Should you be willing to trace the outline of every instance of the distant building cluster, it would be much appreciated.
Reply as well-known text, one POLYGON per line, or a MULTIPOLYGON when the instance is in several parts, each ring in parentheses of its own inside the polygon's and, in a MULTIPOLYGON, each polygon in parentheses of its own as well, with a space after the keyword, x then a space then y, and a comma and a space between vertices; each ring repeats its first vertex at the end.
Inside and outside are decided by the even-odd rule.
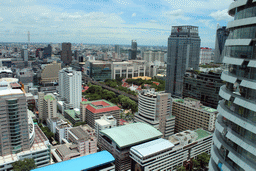
POLYGON ((228 11, 229 15, 234 16, 235 20, 222 27, 217 25, 215 49, 207 47, 201 47, 201 39, 199 35, 199 27, 190 25, 178 26, 172 26, 167 47, 156 47, 138 46, 137 40, 132 40, 130 45, 97 45, 79 44, 66 42, 57 44, 15 43, 0 43, 0 171, 6 171, 13 170, 13 163, 29 158, 34 160, 36 167, 35 171, 69 170, 80 171, 130 171, 173 170, 191 170, 200 168, 202 170, 241 170, 250 171, 256 169, 255 128, 256 119, 255 98, 255 85, 254 70, 256 63, 253 59, 255 54, 255 19, 256 1, 238 0, 231 3, 228 11), (118 90, 107 85, 109 79, 119 81, 117 85, 118 90), (94 96, 91 90, 101 84, 103 91, 96 91, 94 96), (104 93, 109 93, 114 99, 103 97, 104 93), (165 84, 165 92, 164 87, 158 88, 165 84), (209 159, 209 165, 205 160, 209 159))

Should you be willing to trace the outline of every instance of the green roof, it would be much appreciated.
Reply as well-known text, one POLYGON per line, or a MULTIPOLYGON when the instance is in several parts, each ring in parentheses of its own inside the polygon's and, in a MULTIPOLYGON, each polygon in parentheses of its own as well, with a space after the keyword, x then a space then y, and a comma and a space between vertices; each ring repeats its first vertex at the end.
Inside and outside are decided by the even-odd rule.
POLYGON ((148 124, 144 123, 134 123, 130 124, 113 128, 109 129, 106 129, 102 131, 101 132, 117 144, 119 148, 123 148, 139 144, 140 143, 158 138, 162 136, 162 133, 152 126, 148 124))
POLYGON ((80 120, 80 118, 76 116, 79 115, 80 115, 80 111, 70 110, 65 110, 66 113, 75 120, 80 120))
POLYGON ((194 130, 198 135, 197 141, 198 140, 204 138, 212 134, 202 129, 196 129, 198 130, 194 130))
POLYGON ((43 97, 45 98, 43 99, 47 100, 51 100, 51 101, 56 99, 51 95, 47 95, 43 97))

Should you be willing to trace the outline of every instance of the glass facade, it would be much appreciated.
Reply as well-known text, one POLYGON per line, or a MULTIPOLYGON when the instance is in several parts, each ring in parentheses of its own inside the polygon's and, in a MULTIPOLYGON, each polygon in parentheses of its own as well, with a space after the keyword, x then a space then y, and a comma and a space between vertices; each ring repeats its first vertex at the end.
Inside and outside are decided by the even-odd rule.
MULTIPOLYGON (((244 26, 239 26, 239 24, 233 27, 227 28, 230 32, 228 39, 252 39, 252 43, 247 46, 231 46, 227 45, 225 48, 225 56, 234 58, 245 59, 241 65, 233 64, 228 66, 228 74, 236 77, 236 81, 229 80, 225 80, 226 77, 222 77, 227 84, 221 87, 222 93, 226 93, 227 98, 220 101, 218 108, 219 114, 216 125, 221 125, 222 129, 216 126, 214 143, 212 150, 213 156, 218 156, 219 160, 213 157, 211 159, 210 166, 210 170, 216 169, 216 166, 223 170, 227 169, 232 170, 246 171, 247 170, 255 170, 256 166, 256 102, 255 104, 256 96, 256 90, 248 87, 254 87, 243 84, 243 86, 240 85, 243 80, 254 82, 256 79, 256 68, 248 65, 251 60, 256 58, 254 46, 255 44, 253 40, 256 35, 256 23, 251 23, 250 25, 244 26), (248 148, 249 145, 251 149, 248 148)), ((234 19, 238 21, 245 18, 256 17, 256 3, 249 0, 244 6, 239 0, 232 3, 240 4, 242 5, 230 10, 235 11, 234 15, 234 19)), ((241 40, 237 40, 238 43, 241 40)))
POLYGON ((192 68, 197 70, 199 68, 200 52, 200 46, 201 40, 198 34, 198 27, 194 26, 174 26, 173 25, 171 34, 168 40, 167 66, 166 79, 166 93, 170 93, 174 96, 182 97, 183 85, 183 78, 187 69, 191 69, 192 68))
POLYGON ((96 81, 105 81, 107 79, 111 79, 111 64, 96 64, 90 63, 90 77, 96 81))

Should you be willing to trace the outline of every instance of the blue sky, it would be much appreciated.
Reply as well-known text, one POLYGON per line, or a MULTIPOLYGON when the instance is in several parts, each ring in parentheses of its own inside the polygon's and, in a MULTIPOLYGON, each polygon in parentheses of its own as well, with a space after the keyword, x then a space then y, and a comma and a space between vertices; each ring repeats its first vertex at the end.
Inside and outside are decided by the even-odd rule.
POLYGON ((137 40, 138 45, 145 45, 166 46, 168 38, 171 32, 171 26, 180 25, 192 25, 199 26, 199 34, 201 38, 201 46, 205 46, 214 48, 215 42, 215 35, 217 23, 221 25, 226 25, 232 18, 227 14, 227 10, 230 4, 234 0, 160 0, 156 1, 150 0, 0 0, 0 41, 7 42, 23 42, 27 41, 27 32, 30 31, 31 37, 31 42, 60 42, 86 43, 109 44, 130 44, 133 39, 137 40))

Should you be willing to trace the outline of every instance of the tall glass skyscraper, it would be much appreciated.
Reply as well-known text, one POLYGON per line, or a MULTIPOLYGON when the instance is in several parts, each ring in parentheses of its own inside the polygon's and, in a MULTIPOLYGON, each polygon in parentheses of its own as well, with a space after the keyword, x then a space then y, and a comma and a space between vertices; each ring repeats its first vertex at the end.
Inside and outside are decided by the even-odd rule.
POLYGON ((226 40, 228 37, 229 33, 225 26, 221 27, 217 26, 216 36, 215 45, 214 64, 215 63, 222 63, 224 55, 224 53, 223 53, 226 40))
POLYGON ((210 170, 237 171, 251 171, 256 169, 256 59, 256 40, 256 0, 237 0, 231 4, 228 11, 229 15, 234 16, 234 20, 228 23, 227 28, 230 33, 225 45, 223 63, 229 64, 228 71, 224 71, 221 77, 227 84, 223 86, 220 89, 219 95, 224 99, 219 102, 218 108, 219 114, 216 121, 216 127, 213 140, 214 144, 211 151, 211 160, 209 164, 210 170))
POLYGON ((182 96, 183 86, 183 78, 187 68, 191 69, 192 68, 197 70, 199 68, 199 64, 200 46, 201 40, 198 34, 198 27, 194 26, 173 26, 172 29, 170 37, 168 39, 168 47, 167 60, 166 87, 166 91, 167 93, 171 93, 172 95, 181 97, 182 96))

